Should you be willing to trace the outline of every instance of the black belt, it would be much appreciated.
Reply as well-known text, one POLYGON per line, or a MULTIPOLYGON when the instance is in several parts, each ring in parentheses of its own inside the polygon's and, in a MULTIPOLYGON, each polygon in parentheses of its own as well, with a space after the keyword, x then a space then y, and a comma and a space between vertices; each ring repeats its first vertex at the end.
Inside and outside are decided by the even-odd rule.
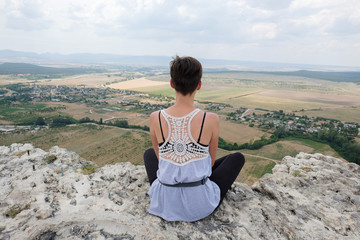
POLYGON ((173 187, 196 187, 194 186, 204 185, 208 179, 208 177, 207 177, 203 179, 198 181, 193 182, 181 183, 173 184, 169 184, 163 183, 159 180, 160 183, 166 186, 173 187))

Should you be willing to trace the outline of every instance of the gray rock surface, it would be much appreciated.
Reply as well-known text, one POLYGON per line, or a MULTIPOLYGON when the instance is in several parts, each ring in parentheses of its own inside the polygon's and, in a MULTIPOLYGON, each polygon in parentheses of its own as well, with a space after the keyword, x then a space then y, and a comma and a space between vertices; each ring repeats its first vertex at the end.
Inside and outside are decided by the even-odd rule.
POLYGON ((144 166, 135 166, 130 163, 121 163, 105 166, 88 175, 82 173, 82 167, 91 164, 74 153, 56 146, 46 152, 29 144, 13 144, 9 147, 0 146, 0 239, 167 239, 360 239, 360 167, 356 164, 344 162, 338 159, 318 154, 299 153, 296 157, 285 157, 281 164, 276 165, 272 174, 267 174, 251 187, 241 183, 234 183, 233 187, 218 210, 205 219, 194 223, 174 222, 167 222, 157 217, 148 214, 149 198, 146 193, 149 188, 144 166), (47 163, 51 158, 53 162, 47 163))

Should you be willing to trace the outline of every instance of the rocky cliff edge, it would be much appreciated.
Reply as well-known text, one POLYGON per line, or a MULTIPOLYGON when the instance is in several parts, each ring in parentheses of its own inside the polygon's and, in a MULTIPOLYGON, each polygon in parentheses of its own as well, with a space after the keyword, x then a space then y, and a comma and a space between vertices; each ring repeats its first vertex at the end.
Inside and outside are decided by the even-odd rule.
POLYGON ((55 146, 47 152, 27 144, 14 144, 0 147, 0 239, 219 239, 360 239, 360 167, 356 164, 344 162, 338 159, 320 154, 299 153, 296 157, 285 157, 282 162, 274 167, 273 174, 267 174, 251 187, 241 183, 235 183, 218 210, 205 219, 194 223, 174 222, 167 222, 157 217, 148 214, 149 198, 146 193, 149 187, 144 166, 135 166, 130 163, 119 163, 95 169, 91 163, 80 158, 77 154, 55 146), (96 170, 90 174, 83 174, 90 172, 96 170))

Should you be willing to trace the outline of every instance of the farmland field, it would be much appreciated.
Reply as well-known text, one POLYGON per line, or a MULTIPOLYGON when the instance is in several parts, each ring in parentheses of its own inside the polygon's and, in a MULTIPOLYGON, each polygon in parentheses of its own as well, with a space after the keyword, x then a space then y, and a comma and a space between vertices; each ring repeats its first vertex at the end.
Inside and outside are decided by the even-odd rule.
MULTIPOLYGON (((324 117, 336 119, 344 121, 351 121, 360 123, 360 84, 351 82, 338 82, 295 76, 280 76, 268 74, 250 73, 208 73, 204 75, 202 88, 196 96, 196 100, 217 102, 230 104, 235 107, 258 108, 273 110, 283 110, 286 112, 291 112, 302 111, 303 115, 308 114, 315 117, 324 117)), ((173 90, 166 86, 151 88, 133 88, 139 90, 159 95, 174 96, 173 90)), ((162 77, 155 76, 148 79, 159 81, 170 81, 162 77)))

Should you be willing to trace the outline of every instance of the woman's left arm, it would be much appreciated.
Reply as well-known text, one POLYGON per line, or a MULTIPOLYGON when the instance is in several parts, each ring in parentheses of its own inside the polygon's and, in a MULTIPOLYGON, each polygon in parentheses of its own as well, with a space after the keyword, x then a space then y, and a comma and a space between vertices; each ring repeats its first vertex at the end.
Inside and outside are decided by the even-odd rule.
POLYGON ((212 166, 213 166, 216 159, 216 155, 218 147, 219 129, 219 118, 217 114, 213 113, 208 113, 207 117, 210 124, 211 125, 210 128, 212 132, 211 137, 209 144, 209 154, 210 152, 212 166))

